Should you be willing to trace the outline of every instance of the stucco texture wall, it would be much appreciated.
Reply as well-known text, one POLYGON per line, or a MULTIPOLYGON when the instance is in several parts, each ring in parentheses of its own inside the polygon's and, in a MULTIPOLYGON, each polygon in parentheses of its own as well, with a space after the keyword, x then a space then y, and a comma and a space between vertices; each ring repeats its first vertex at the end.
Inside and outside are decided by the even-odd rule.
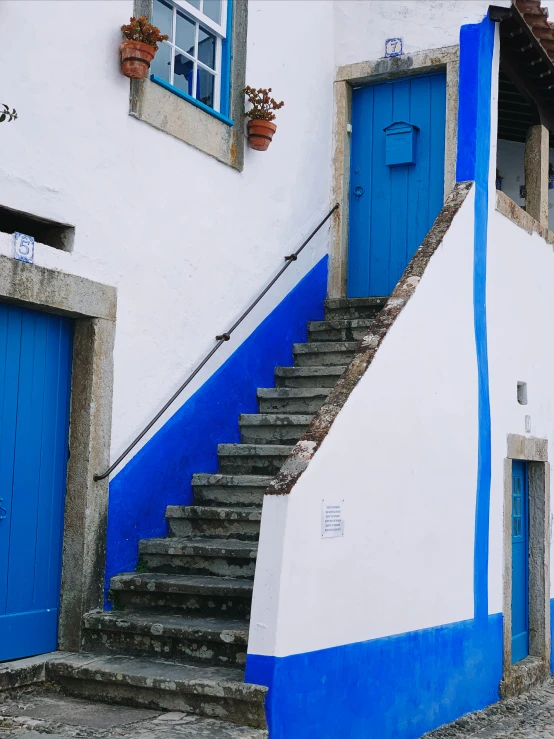
MULTIPOLYGON (((462 25, 479 22, 486 16, 490 3, 485 0, 410 0, 334 0, 335 65, 339 66, 382 57, 384 53, 386 39, 396 37, 403 38, 403 49, 405 54, 428 49, 439 48, 459 43, 459 30, 462 25)), ((509 6, 511 0, 499 0, 494 4, 509 6)))
POLYGON ((552 246, 536 233, 530 234, 497 211, 490 217, 488 247, 488 263, 489 275, 487 293, 492 442, 491 516, 489 574, 489 612, 502 611, 503 514, 504 496, 503 461, 507 454, 507 434, 518 434, 548 439, 550 461, 554 453, 554 387, 552 381, 554 370, 554 353, 551 340, 551 317, 554 313, 554 255, 552 246), (517 399, 517 381, 527 382, 528 405, 521 405, 517 399), (530 416, 530 433, 526 433, 525 416, 530 416))
MULTIPOLYGON (((0 164, 0 204, 71 224, 77 228, 72 254, 37 245, 36 263, 117 286, 118 300, 113 416, 112 459, 131 440, 214 343, 214 337, 230 325, 322 217, 329 207, 333 60, 327 50, 332 44, 332 4, 301 0, 294 3, 294 22, 278 0, 250 0, 246 81, 253 86, 272 86, 276 98, 285 100, 274 141, 266 154, 247 150, 242 174, 180 141, 129 116, 129 81, 119 71, 118 46, 121 26, 133 12, 132 0, 82 0, 78 2, 26 1, 0 4, 0 63, 5 71, 1 98, 18 110, 18 121, 2 125, 2 160, 0 164)), ((187 399, 320 259, 327 250, 327 231, 322 232, 180 401, 187 399)), ((10 236, 0 234, 0 253, 11 255, 13 248, 10 236)))

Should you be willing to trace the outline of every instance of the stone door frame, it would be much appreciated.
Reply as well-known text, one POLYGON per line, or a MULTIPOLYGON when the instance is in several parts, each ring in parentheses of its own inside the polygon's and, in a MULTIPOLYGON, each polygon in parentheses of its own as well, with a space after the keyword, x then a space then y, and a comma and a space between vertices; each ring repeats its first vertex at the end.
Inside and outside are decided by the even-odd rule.
POLYGON ((59 616, 58 649, 77 652, 80 648, 82 615, 88 611, 102 606, 103 600, 108 492, 108 481, 95 482, 93 476, 109 466, 111 431, 113 383, 113 351, 116 323, 116 289, 78 276, 0 256, 0 301, 20 305, 26 308, 60 314, 74 319, 69 441, 63 540, 61 599, 59 616))
POLYGON ((548 440, 538 438, 509 434, 507 440, 507 456, 504 460, 504 513, 503 522, 504 544, 503 607, 503 677, 501 687, 502 698, 514 695, 545 677, 549 672, 551 644, 550 625, 550 465, 548 459, 548 440), (511 637, 512 617, 511 611, 512 589, 512 460, 520 460, 528 462, 529 486, 529 657, 512 665, 511 637))
POLYGON ((352 90, 357 87, 385 80, 440 71, 446 71, 446 125, 444 199, 449 195, 456 181, 455 171, 456 167, 458 101, 459 45, 434 49, 391 58, 382 58, 343 66, 338 68, 334 84, 334 144, 333 167, 333 202, 340 203, 340 212, 334 217, 331 231, 328 296, 332 298, 340 298, 346 295, 350 166, 350 127, 352 108, 352 90))

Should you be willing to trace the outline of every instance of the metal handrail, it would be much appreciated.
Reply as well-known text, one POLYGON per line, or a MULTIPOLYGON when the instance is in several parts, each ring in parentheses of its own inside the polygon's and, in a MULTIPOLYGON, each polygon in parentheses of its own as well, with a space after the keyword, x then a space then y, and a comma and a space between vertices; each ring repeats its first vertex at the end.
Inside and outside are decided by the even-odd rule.
POLYGON ((173 395, 134 440, 103 474, 94 475, 94 481, 101 481, 110 475, 148 432, 202 369, 225 341, 230 341, 231 335, 283 274, 293 261, 297 260, 299 254, 339 207, 338 202, 333 207, 297 250, 292 254, 284 257, 286 263, 258 296, 242 314, 229 330, 215 337, 217 342, 216 344, 173 395))

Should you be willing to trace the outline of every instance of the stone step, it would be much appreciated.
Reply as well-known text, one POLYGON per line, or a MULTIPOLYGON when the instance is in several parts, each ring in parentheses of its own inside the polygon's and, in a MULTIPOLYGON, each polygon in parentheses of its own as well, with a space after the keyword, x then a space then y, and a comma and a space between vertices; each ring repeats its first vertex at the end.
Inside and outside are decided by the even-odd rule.
POLYGON ((357 342, 337 342, 312 342, 296 344, 293 345, 293 353, 295 357, 295 364, 302 367, 309 366, 335 366, 348 364, 353 357, 358 344, 357 342))
POLYGON ((229 474, 276 475, 292 450, 293 445, 248 444, 221 444, 217 446, 221 473, 229 474))
POLYGON ((192 480, 192 484, 196 503, 205 506, 245 506, 249 507, 262 505, 264 493, 273 479, 273 476, 261 475, 236 475, 214 474, 194 474, 192 480))
POLYGON ((148 707, 165 711, 181 711, 219 719, 256 728, 266 728, 264 704, 267 691, 266 687, 244 683, 244 671, 238 668, 191 665, 156 659, 114 655, 102 656, 80 652, 47 662, 46 669, 46 680, 60 684, 65 692, 78 697, 117 704, 148 707))
POLYGON ((295 444, 303 435, 312 419, 312 415, 260 413, 258 414, 242 414, 239 419, 241 430, 241 436, 243 443, 260 444, 295 444))
POLYGON ((115 606, 120 610, 128 608, 135 610, 141 609, 164 608, 169 612, 182 611, 192 615, 213 616, 223 615, 229 618, 249 618, 253 586, 253 580, 158 573, 125 573, 112 578, 110 582, 110 595, 115 606))
POLYGON ((347 341, 360 341, 369 332, 374 320, 372 319, 338 319, 314 322, 310 322, 308 326, 309 342, 347 341))
POLYGON ((147 539, 139 541, 139 550, 148 571, 197 575, 214 575, 219 577, 242 578, 252 578, 254 574, 257 549, 257 543, 231 539, 195 539, 167 537, 169 538, 147 539))
POLYGON ((374 318, 382 309, 388 299, 387 297, 368 297, 366 298, 345 298, 333 299, 329 298, 325 300, 325 314, 327 320, 344 319, 359 319, 374 318))
POLYGON ((298 414, 303 414, 313 416, 324 403, 330 392, 330 388, 260 388, 257 392, 260 409, 261 413, 268 413, 281 414, 285 413, 298 414))
POLYGON ((222 666, 245 666, 248 639, 248 621, 226 619, 221 617, 209 618, 176 613, 165 613, 159 610, 153 611, 93 612, 85 614, 83 621, 83 650, 103 654, 125 654, 154 657, 222 666))
POLYGON ((346 369, 347 365, 343 365, 322 367, 318 366, 298 367, 277 367, 275 370, 276 383, 277 387, 295 387, 299 388, 303 387, 320 388, 324 387, 329 389, 333 388, 346 369))
POLYGON ((261 508, 238 507, 234 508, 210 506, 189 505, 191 506, 167 506, 165 515, 169 525, 170 536, 177 537, 198 537, 231 538, 247 540, 258 540, 261 518, 261 508))

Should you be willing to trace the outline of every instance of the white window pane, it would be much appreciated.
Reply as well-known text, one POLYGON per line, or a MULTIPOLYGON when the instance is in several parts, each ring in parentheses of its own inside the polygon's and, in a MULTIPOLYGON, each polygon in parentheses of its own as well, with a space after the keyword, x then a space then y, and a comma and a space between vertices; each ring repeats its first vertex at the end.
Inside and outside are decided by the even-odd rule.
POLYGON ((174 86, 192 96, 193 94, 193 83, 194 63, 181 53, 177 52, 175 54, 174 79, 174 86))
POLYGON ((200 10, 200 0, 185 0, 185 4, 187 4, 192 5, 195 9, 200 10))
POLYGON ((181 13, 177 10, 176 31, 176 46, 193 56, 195 55, 194 49, 195 41, 195 24, 189 20, 181 13))
POLYGON ((197 78, 197 89, 196 98, 208 106, 214 108, 214 83, 215 79, 213 75, 209 72, 198 67, 197 78))
POLYGON ((172 6, 160 0, 154 0, 153 7, 153 24, 159 28, 162 34, 168 34, 170 42, 172 40, 173 10, 172 6))
POLYGON ((198 60, 215 70, 215 61, 216 37, 209 33, 201 27, 199 28, 198 45, 198 60))
POLYGON ((204 0, 203 7, 203 11, 205 15, 206 15, 218 24, 221 24, 221 0, 204 0))
POLYGON ((167 82, 170 82, 171 48, 167 43, 162 42, 158 44, 158 50, 152 63, 151 62, 150 72, 167 82))

